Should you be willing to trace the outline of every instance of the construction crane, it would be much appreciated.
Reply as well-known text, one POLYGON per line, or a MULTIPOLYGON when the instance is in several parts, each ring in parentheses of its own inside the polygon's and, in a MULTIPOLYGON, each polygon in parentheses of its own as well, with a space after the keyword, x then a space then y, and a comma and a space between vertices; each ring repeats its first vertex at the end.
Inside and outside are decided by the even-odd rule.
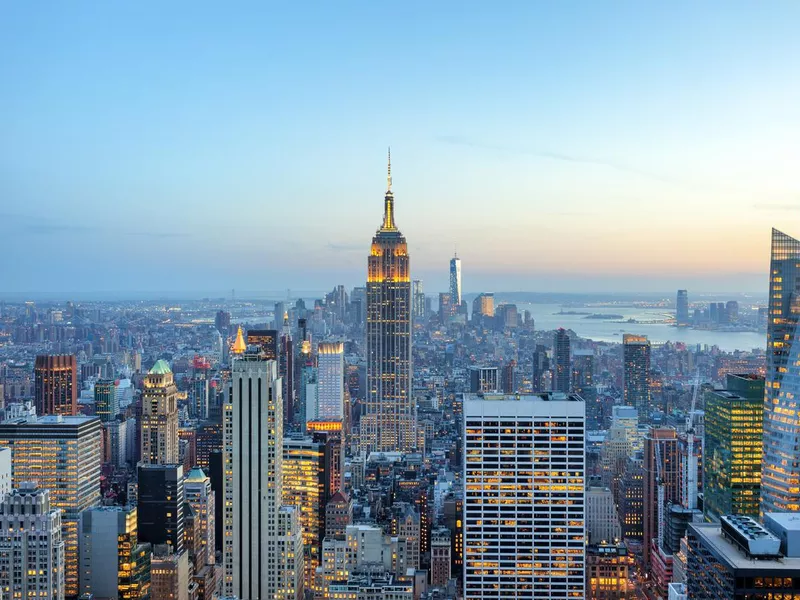
POLYGON ((656 474, 657 496, 657 541, 659 550, 663 548, 664 538, 664 514, 665 494, 663 474, 662 473, 661 444, 659 439, 654 439, 655 449, 656 474))
POLYGON ((698 392, 700 385, 700 374, 698 369, 695 380, 691 403, 691 407, 686 420, 687 446, 686 471, 686 482, 685 491, 683 495, 684 505, 687 509, 694 510, 697 506, 697 472, 698 468, 697 461, 694 450, 695 432, 694 427, 694 417, 698 392))

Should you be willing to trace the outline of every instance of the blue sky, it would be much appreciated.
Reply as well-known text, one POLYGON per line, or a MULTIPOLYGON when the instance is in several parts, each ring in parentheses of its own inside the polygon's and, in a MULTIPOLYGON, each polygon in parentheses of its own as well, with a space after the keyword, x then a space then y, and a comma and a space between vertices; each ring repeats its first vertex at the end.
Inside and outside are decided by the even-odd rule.
POLYGON ((398 224, 409 240, 413 273, 432 292, 446 287, 447 262, 455 247, 462 258, 465 290, 597 291, 630 290, 765 291, 770 226, 800 236, 797 158, 800 154, 800 39, 796 34, 800 5, 795 2, 573 2, 237 3, 8 3, 0 9, 0 223, 0 280, 7 291, 141 291, 322 289, 363 283, 370 238, 381 221, 387 146, 391 144, 398 224))

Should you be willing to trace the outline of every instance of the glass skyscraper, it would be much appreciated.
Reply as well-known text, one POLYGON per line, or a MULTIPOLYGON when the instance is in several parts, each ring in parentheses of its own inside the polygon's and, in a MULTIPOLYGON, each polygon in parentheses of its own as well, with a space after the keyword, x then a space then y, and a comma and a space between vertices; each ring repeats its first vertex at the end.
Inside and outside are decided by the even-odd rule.
POLYGON ((651 401, 649 380, 650 362, 650 344, 646 336, 642 336, 630 334, 624 334, 623 338, 624 368, 624 382, 623 396, 625 405, 632 406, 638 410, 640 419, 649 420, 651 409, 651 401))
POLYGON ((366 412, 362 415, 360 423, 361 448, 367 451, 409 451, 416 447, 414 405, 411 396, 411 290, 409 257, 406 240, 394 222, 394 199, 391 187, 391 166, 389 162, 388 182, 383 223, 373 238, 368 263, 367 290, 367 324, 366 328, 367 366, 366 412))
POLYGON ((462 299, 461 267, 461 260, 455 255, 450 261, 450 294, 452 306, 455 307, 460 306, 462 299))
POLYGON ((753 375, 741 375, 727 374, 726 390, 713 390, 705 394, 703 485, 704 500, 703 505, 705 519, 718 522, 720 516, 734 514, 758 517, 760 496, 764 378, 753 375))
POLYGON ((800 241, 773 228, 772 236, 767 344, 767 368, 764 419, 761 494, 761 512, 800 511, 800 468, 797 446, 800 435, 800 418, 798 414, 797 399, 800 395, 800 343, 797 339, 797 325, 800 312, 800 241))

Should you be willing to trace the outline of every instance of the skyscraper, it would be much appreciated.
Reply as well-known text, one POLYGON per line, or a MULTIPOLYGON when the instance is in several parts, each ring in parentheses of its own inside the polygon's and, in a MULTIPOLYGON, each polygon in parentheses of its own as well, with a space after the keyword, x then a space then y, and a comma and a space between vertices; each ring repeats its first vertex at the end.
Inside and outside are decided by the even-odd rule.
POLYGON ((38 415, 76 415, 78 390, 77 381, 77 364, 75 355, 41 355, 36 357, 34 370, 35 378, 35 406, 38 415))
POLYGON ((318 346, 318 407, 316 419, 322 420, 333 419, 343 419, 344 415, 344 344, 340 342, 321 342, 318 346))
POLYGON ((722 515, 746 515, 758 517, 760 494, 763 414, 764 408, 764 378, 752 375, 737 375, 727 374, 726 389, 705 392, 703 483, 703 511, 707 520, 718 522, 722 515))
MULTIPOLYGON (((587 402, 594 399, 595 391, 593 382, 594 364, 594 350, 579 350, 573 351, 572 370, 572 391, 578 394, 587 402)), ((587 407, 587 413, 591 411, 587 407)))
POLYGON ((100 380, 95 383, 94 391, 95 409, 95 414, 104 422, 109 422, 115 420, 119 410, 119 406, 116 391, 116 382, 113 380, 100 380))
POLYGON ((449 286, 451 302, 452 306, 456 307, 461 305, 462 301, 462 291, 461 268, 461 259, 455 255, 450 261, 450 286, 449 286))
POLYGON ((37 488, 35 484, 26 482, 4 499, 0 505, 0 562, 0 587, 5 598, 40 598, 50 600, 63 600, 65 596, 64 544, 62 540, 62 511, 50 506, 50 491, 37 488))
POLYGON ((65 568, 65 588, 67 596, 77 596, 79 588, 78 525, 80 512, 100 502, 101 447, 101 421, 96 417, 50 415, 29 422, 25 417, 0 424, 0 446, 10 447, 12 454, 12 478, 14 488, 20 488, 24 482, 37 482, 40 488, 49 490, 52 508, 61 508, 62 538, 64 542, 65 568))
POLYGON ((535 393, 549 391, 545 389, 545 377, 550 368, 550 362, 548 356, 546 346, 537 344, 533 354, 532 391, 535 393))
POLYGON ((266 360, 278 360, 278 356, 280 350, 279 335, 277 330, 260 330, 250 329, 247 331, 246 342, 248 346, 256 346, 260 347, 266 360))
POLYGON ((800 511, 800 465, 795 441, 800 437, 800 417, 796 405, 800 392, 800 344, 797 325, 800 313, 800 241, 773 228, 770 271, 769 316, 767 338, 767 371, 765 389, 762 472, 761 489, 761 512, 800 511))
POLYGON ((416 323, 421 322, 426 318, 425 303, 425 296, 423 284, 422 280, 414 280, 412 283, 412 305, 413 321, 416 323))
POLYGON ((670 428, 659 428, 651 427, 645 435, 644 439, 643 526, 644 537, 643 554, 645 565, 649 568, 653 545, 653 540, 658 538, 659 509, 658 502, 658 485, 659 475, 664 484, 664 506, 659 508, 666 513, 668 503, 679 503, 681 496, 679 486, 680 474, 680 461, 678 455, 678 439, 676 431, 670 428))
POLYGON ((299 508, 299 518, 304 544, 304 582, 307 589, 314 589, 316 568, 320 566, 322 540, 324 536, 324 512, 326 500, 325 452, 324 445, 316 442, 310 437, 302 438, 286 438, 283 442, 283 465, 282 469, 283 481, 282 501, 287 506, 295 506, 299 508))
POLYGON ((142 397, 141 446, 142 451, 141 462, 145 464, 174 464, 179 463, 177 387, 174 382, 173 374, 167 362, 163 360, 158 360, 144 379, 144 388, 142 397))
POLYGON ((184 474, 182 465, 140 464, 138 468, 138 535, 141 542, 153 545, 167 544, 171 546, 171 551, 176 554, 182 554, 184 547, 184 474))
POLYGON ((266 361, 259 353, 249 350, 234 355, 232 363, 232 378, 224 413, 224 590, 225 595, 252 599, 289 600, 303 598, 303 538, 296 507, 282 506, 283 474, 283 406, 281 385, 276 361, 266 361))
POLYGON ((117 600, 138 600, 149 597, 150 573, 150 545, 138 543, 137 511, 136 507, 108 506, 97 506, 81 512, 79 535, 80 561, 80 594, 91 594, 97 598, 105 598, 117 600), (136 560, 140 554, 146 554, 146 561, 136 560))
POLYGON ((465 396, 463 404, 466 496, 464 502, 464 594, 467 599, 501 598, 504 591, 512 591, 517 598, 584 598, 585 508, 585 405, 578 396, 555 393, 528 396, 465 396))
POLYGON ((686 289, 677 291, 676 310, 676 322, 677 326, 681 327, 689 325, 688 293, 686 289))
POLYGON ((650 369, 650 344, 646 336, 642 336, 630 334, 624 334, 623 339, 624 381, 623 393, 624 403, 637 409, 641 420, 649 421, 651 410, 649 375, 650 369))
POLYGON ((411 324, 410 267, 406 240, 395 224, 394 215, 394 198, 392 190, 391 165, 389 161, 387 189, 384 201, 385 206, 383 223, 374 236, 368 261, 367 292, 367 329, 366 333, 367 365, 366 413, 361 418, 361 436, 363 449, 382 451, 407 451, 416 448, 416 439, 414 405, 411 396, 411 324))
POLYGON ((563 328, 559 328, 556 332, 554 340, 554 356, 555 362, 554 385, 554 391, 566 393, 570 392, 570 386, 572 374, 571 367, 570 339, 568 333, 563 328))

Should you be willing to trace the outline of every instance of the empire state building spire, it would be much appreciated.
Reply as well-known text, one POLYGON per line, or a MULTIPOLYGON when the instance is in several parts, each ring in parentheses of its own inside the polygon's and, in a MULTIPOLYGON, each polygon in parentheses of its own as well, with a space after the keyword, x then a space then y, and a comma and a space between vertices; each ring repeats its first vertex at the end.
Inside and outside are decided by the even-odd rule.
POLYGON ((385 196, 385 204, 384 217, 381 229, 383 231, 393 231, 397 230, 394 220, 394 216, 393 212, 394 206, 394 199, 392 190, 391 161, 391 151, 389 147, 388 156, 387 185, 387 190, 385 196))
POLYGON ((391 155, 389 155, 383 224, 373 238, 367 265, 367 311, 366 340, 368 361, 367 368, 367 390, 365 410, 361 417, 361 449, 366 452, 412 451, 417 447, 415 406, 411 393, 412 386, 411 341, 411 303, 410 262, 406 240, 394 221, 394 198, 391 186, 391 155))

